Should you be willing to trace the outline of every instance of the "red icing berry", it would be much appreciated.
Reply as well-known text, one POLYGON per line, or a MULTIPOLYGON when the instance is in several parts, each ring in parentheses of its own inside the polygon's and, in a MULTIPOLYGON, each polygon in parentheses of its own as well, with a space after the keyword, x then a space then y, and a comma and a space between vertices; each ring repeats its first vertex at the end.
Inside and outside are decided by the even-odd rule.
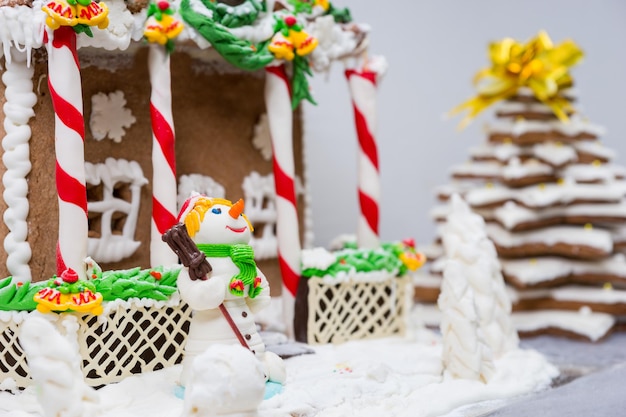
POLYGON ((159 1, 157 4, 157 5, 161 11, 164 11, 168 9, 169 7, 169 2, 165 1, 159 1))
POLYGON ((415 243, 414 239, 410 238, 407 238, 402 241, 403 244, 408 247, 415 248, 415 243))
POLYGON ((261 283, 261 279, 260 277, 256 277, 254 280, 253 288, 255 288, 259 287, 261 283))
POLYGON ((288 16, 284 18, 285 25, 286 23, 288 27, 290 27, 294 26, 297 22, 296 18, 293 16, 288 16))
POLYGON ((154 279, 159 280, 162 278, 162 274, 160 272, 156 271, 151 271, 150 274, 154 279))
POLYGON ((62 280, 65 282, 69 283, 73 283, 77 282, 79 278, 77 274, 73 269, 69 268, 64 271, 61 275, 62 280))
POLYGON ((346 260, 344 259, 340 259, 339 263, 343 265, 347 264, 346 263, 346 260))
POLYGON ((97 277, 97 276, 95 273, 91 275, 92 280, 93 279, 96 279, 97 277))
POLYGON ((23 284, 23 282, 17 282, 16 285, 18 288, 22 286, 23 284))

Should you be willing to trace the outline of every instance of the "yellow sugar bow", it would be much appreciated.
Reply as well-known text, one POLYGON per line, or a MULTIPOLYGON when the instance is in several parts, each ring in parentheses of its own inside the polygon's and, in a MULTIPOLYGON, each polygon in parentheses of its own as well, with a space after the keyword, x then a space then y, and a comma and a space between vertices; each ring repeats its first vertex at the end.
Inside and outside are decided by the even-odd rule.
POLYGON ((473 82, 477 87, 478 95, 461 104, 451 111, 452 116, 468 109, 470 111, 461 122, 460 127, 464 127, 478 114, 494 103, 508 98, 516 94, 520 87, 526 87, 531 89, 536 99, 548 106, 561 121, 568 122, 568 113, 573 112, 573 108, 567 99, 561 94, 562 90, 571 86, 573 82, 568 69, 573 66, 583 57, 583 53, 573 41, 567 40, 558 45, 554 45, 546 32, 542 31, 524 45, 510 38, 506 38, 501 41, 490 44, 489 49, 489 55, 492 66, 481 70, 475 75, 473 82))

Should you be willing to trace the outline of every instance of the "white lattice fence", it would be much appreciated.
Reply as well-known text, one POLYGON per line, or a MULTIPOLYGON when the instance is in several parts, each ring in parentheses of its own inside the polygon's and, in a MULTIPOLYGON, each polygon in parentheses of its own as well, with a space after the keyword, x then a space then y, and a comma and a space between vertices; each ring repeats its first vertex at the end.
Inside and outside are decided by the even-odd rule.
POLYGON ((373 338, 405 334, 406 324, 409 305, 407 288, 409 283, 408 277, 397 278, 391 277, 387 280, 375 282, 355 281, 334 282, 322 279, 309 279, 307 338, 308 344, 341 343, 349 340, 373 338))
MULTIPOLYGON (((94 386, 117 382, 133 374, 161 369, 178 363, 182 360, 183 348, 189 328, 191 309, 185 304, 172 307, 119 306, 107 314, 105 320, 89 315, 79 316, 78 342, 81 355, 83 359, 83 372, 88 384, 94 386)), ((8 377, 14 379, 18 387, 23 388, 31 384, 25 354, 18 342, 19 329, 22 316, 17 320, 0 321, 0 382, 8 377)))

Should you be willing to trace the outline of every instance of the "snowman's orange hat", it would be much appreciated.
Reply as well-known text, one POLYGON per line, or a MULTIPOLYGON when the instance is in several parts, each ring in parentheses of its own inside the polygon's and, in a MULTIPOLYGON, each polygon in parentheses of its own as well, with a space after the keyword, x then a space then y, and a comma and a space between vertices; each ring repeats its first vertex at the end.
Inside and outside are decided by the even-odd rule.
POLYGON ((241 215, 247 223, 251 233, 254 229, 246 215, 243 214, 244 202, 242 198, 234 204, 229 200, 221 198, 211 198, 201 194, 193 192, 189 198, 184 202, 176 220, 185 224, 189 236, 193 237, 200 229, 201 224, 204 219, 206 212, 213 206, 217 204, 224 205, 230 207, 229 215, 235 219, 241 215))

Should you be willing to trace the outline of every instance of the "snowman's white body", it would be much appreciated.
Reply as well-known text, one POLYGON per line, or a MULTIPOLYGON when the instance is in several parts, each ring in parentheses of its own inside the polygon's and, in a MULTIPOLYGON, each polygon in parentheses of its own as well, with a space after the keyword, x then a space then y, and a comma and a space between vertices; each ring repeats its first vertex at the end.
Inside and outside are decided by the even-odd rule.
MULTIPOLYGON (((261 280, 261 290, 255 298, 249 297, 249 286, 245 285, 243 297, 231 293, 229 286, 231 279, 240 272, 230 257, 206 257, 213 269, 206 280, 191 280, 187 267, 182 269, 178 278, 178 287, 181 297, 193 309, 193 314, 188 337, 186 343, 181 382, 184 386, 189 379, 193 360, 213 344, 240 344, 239 339, 219 307, 223 304, 252 352, 264 363, 268 378, 277 382, 284 382, 284 366, 279 358, 270 352, 265 352, 265 346, 256 329, 254 314, 267 306, 271 301, 268 281, 262 272, 257 268, 257 275, 261 280)), ((197 243, 240 244, 248 244, 251 235, 247 221, 241 217, 234 219, 228 215, 228 206, 216 205, 212 207, 222 209, 220 214, 207 212, 198 232, 192 239, 197 243)))

